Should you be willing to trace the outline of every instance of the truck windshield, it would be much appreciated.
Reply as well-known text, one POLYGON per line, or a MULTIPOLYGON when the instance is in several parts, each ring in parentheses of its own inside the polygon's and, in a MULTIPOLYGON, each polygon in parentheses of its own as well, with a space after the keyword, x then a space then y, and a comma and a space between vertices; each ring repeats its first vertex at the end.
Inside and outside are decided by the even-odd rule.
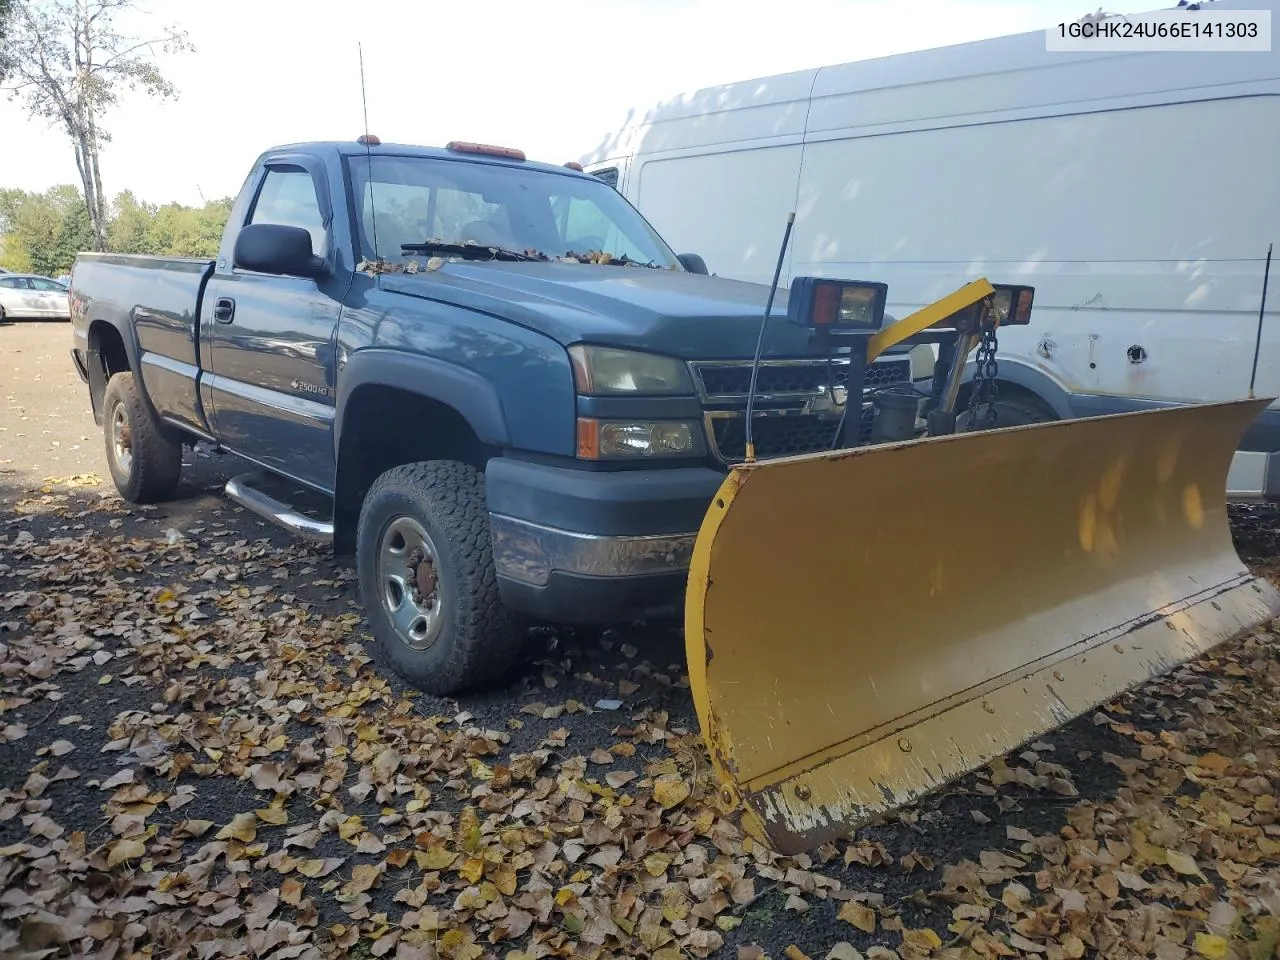
POLYGON ((473 243, 554 258, 602 253, 610 255, 606 262, 624 262, 669 269, 683 269, 669 247, 616 191, 598 180, 493 164, 417 157, 377 156, 371 158, 353 157, 350 164, 354 193, 360 200, 360 244, 364 258, 391 260, 423 255, 419 252, 403 252, 401 246, 436 242, 448 245, 473 243))

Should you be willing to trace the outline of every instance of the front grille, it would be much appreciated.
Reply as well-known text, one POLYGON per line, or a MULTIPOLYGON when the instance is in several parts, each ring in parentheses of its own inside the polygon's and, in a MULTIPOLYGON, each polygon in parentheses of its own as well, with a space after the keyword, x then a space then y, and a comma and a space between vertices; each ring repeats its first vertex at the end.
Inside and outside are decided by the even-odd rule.
MULTIPOLYGON (((811 360, 807 361, 766 361, 758 370, 753 435, 757 458, 781 457, 830 449, 839 429, 841 409, 832 409, 829 388, 847 386, 848 360, 811 360)), ((714 452, 722 462, 738 462, 745 458, 745 404, 751 376, 750 361, 695 362, 694 366, 699 389, 706 407, 707 435, 714 452)), ((910 359, 896 356, 868 365, 864 377, 860 440, 864 444, 870 440, 873 415, 869 397, 873 391, 890 384, 911 382, 910 359)))
MULTIPOLYGON (((756 397, 811 396, 832 385, 845 386, 848 378, 848 361, 775 362, 762 363, 757 375, 756 397)), ((750 389, 751 366, 749 362, 727 362, 723 363, 699 363, 696 367, 704 396, 709 399, 744 398, 750 389)), ((864 390, 910 380, 910 360, 904 357, 878 361, 869 365, 864 376, 864 390)))
MULTIPOLYGON (((753 420, 753 438, 757 458, 781 457, 830 449, 840 426, 840 418, 827 415, 807 414, 756 416, 753 420)), ((712 413, 709 418, 714 444, 720 459, 730 463, 745 460, 745 418, 742 414, 726 414, 718 416, 712 413)), ((860 441, 866 443, 871 435, 873 412, 870 404, 863 404, 860 441)))

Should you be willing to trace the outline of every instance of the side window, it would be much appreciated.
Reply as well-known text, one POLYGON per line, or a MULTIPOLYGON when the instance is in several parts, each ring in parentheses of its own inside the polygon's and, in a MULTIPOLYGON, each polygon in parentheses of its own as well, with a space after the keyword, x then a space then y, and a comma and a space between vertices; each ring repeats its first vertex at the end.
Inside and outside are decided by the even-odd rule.
POLYGON ((33 288, 37 290, 46 291, 65 292, 66 288, 50 280, 39 278, 32 278, 30 282, 33 288))
POLYGON ((319 203, 310 174, 298 167, 271 167, 257 196, 249 224, 267 223, 301 227, 311 232, 313 253, 323 257, 326 252, 326 236, 319 203))
POLYGON ((592 171, 592 175, 596 177, 610 186, 616 189, 618 181, 619 173, 617 167, 611 167, 598 170, 592 171))
POLYGON ((0 287, 10 289, 25 288, 25 284, 21 282, 19 278, 0 277, 0 287))

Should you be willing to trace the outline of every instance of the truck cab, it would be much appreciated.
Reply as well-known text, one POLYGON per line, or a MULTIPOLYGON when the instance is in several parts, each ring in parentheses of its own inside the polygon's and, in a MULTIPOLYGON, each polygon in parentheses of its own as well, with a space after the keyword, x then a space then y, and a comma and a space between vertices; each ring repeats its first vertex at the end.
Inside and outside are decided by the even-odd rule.
MULTIPOLYGON (((463 142, 440 149, 362 141, 289 144, 262 153, 244 182, 213 261, 82 253, 72 283, 73 355, 104 433, 108 466, 125 499, 147 503, 174 494, 184 445, 204 438, 247 463, 226 487, 230 498, 296 532, 354 554, 379 657, 422 688, 445 693, 486 679, 510 664, 528 619, 600 624, 678 611, 698 525, 731 464, 744 459, 747 393, 770 286, 708 276, 696 256, 678 256, 620 193, 574 166, 531 162, 517 150, 463 142), (325 511, 306 513, 281 491, 286 484, 322 498, 325 511)), ((787 294, 779 290, 764 331, 753 418, 757 456, 771 457, 831 448, 849 412, 868 435, 873 390, 913 380, 912 359, 892 350, 868 368, 853 404, 845 394, 852 360, 814 345, 809 330, 786 322, 787 294)))

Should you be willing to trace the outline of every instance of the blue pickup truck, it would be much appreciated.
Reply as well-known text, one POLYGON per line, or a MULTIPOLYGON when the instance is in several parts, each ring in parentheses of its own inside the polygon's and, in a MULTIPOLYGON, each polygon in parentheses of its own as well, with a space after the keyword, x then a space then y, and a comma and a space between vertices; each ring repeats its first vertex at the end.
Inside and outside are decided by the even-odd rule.
MULTIPOLYGON (((246 472, 226 484, 229 498, 295 532, 353 555, 379 658, 419 688, 443 694, 486 682, 514 663, 527 622, 603 623, 675 613, 682 600, 691 549, 704 513, 731 463, 744 459, 744 416, 753 355, 770 288, 713 277, 696 254, 677 255, 615 189, 575 167, 530 162, 518 151, 462 142, 441 149, 385 145, 368 136, 357 141, 285 145, 261 154, 241 187, 215 260, 82 253, 72 279, 73 361, 88 390, 113 480, 125 500, 147 504, 173 496, 180 477, 182 446, 205 440, 246 461, 246 472), (287 486, 319 499, 324 509, 307 511, 282 492, 287 486)), ((767 323, 753 419, 757 457, 829 449, 840 420, 849 362, 819 351, 803 327, 767 323)), ((885 354, 866 369, 862 392, 912 381, 912 356, 902 350, 885 354)), ((863 402, 861 431, 871 429, 871 403, 863 402)), ((774 310, 785 320, 786 293, 779 292, 774 310)))

